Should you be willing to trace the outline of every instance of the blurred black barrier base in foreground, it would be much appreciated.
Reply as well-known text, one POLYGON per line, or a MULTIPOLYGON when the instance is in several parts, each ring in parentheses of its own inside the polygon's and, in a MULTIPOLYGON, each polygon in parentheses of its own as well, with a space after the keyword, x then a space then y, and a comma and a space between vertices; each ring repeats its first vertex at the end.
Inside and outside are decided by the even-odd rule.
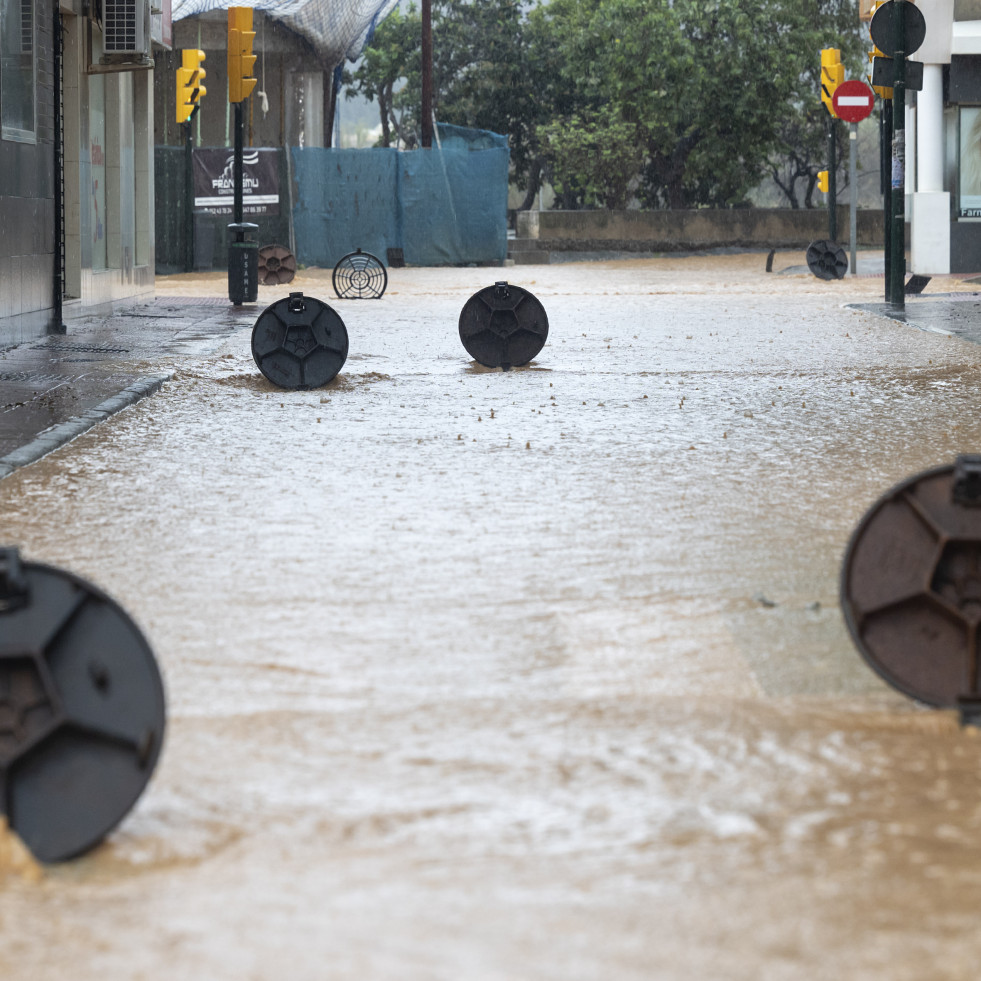
POLYGON ((958 709, 963 724, 981 725, 981 673, 979 669, 979 630, 981 623, 981 455, 963 455, 954 462, 907 478, 883 495, 862 518, 847 547, 841 575, 841 604, 847 626, 863 658, 886 682, 912 698, 933 706, 958 709))
POLYGON ((162 680, 152 651, 138 628, 118 604, 92 584, 62 569, 22 560, 16 547, 1 547, 0 552, 0 813, 38 860, 49 863, 72 859, 97 845, 129 812, 147 785, 160 754, 165 729, 165 701, 162 680))

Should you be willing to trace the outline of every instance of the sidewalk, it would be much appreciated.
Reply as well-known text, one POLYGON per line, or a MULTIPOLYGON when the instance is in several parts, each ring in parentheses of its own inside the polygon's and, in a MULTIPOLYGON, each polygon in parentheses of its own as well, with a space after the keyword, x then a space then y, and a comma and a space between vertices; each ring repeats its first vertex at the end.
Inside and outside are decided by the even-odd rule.
POLYGON ((233 308, 225 298, 163 296, 146 302, 138 302, 113 315, 85 318, 69 323, 66 335, 52 335, 0 352, 0 478, 36 460, 121 409, 156 391, 170 377, 183 357, 205 355, 217 348, 229 334, 254 322, 260 309, 255 305, 233 308))

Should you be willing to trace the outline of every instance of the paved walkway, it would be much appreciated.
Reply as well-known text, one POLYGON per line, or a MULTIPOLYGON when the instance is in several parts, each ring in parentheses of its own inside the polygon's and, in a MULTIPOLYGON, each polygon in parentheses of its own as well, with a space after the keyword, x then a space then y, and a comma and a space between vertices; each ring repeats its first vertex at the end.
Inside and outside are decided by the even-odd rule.
POLYGON ((189 297, 162 297, 130 306, 113 315, 85 318, 69 322, 67 334, 49 336, 0 352, 0 478, 50 452, 113 413, 156 391, 185 356, 207 354, 232 332, 255 321, 257 306, 232 307, 225 298, 189 297))

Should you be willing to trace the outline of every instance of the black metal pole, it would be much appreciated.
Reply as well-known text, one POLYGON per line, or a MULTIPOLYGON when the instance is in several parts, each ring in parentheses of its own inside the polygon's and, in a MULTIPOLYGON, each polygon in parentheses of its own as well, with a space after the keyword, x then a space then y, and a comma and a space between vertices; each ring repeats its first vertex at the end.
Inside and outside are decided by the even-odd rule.
POLYGON ((422 73, 421 114, 421 144, 423 148, 431 148, 433 136, 433 56, 431 0, 422 0, 421 5, 422 34, 421 41, 422 73))
POLYGON ((243 153, 244 131, 244 119, 243 102, 235 102, 234 135, 234 153, 233 174, 234 188, 233 211, 233 222, 238 223, 243 223, 243 153))
POLYGON ((184 272, 191 272, 193 268, 193 158, 192 127, 190 119, 180 125, 184 131, 184 233, 183 237, 184 253, 184 272))
POLYGON ((896 50, 894 56, 893 113, 893 135, 891 153, 891 214, 890 218, 891 244, 890 294, 889 302, 898 310, 905 307, 905 113, 906 59, 905 45, 906 0, 894 0, 896 7, 896 50))
POLYGON ((880 183, 883 200, 884 276, 884 300, 889 303, 891 295, 891 242, 892 238, 891 221, 891 200, 892 196, 891 183, 892 123, 892 99, 883 99, 881 103, 880 120, 880 183))
POLYGON ((66 334, 63 316, 63 299, 65 288, 65 196, 64 169, 63 122, 63 30, 60 9, 60 5, 56 5, 54 15, 54 147, 55 232, 53 264, 53 308, 52 319, 47 332, 54 334, 66 334))
POLYGON ((827 120, 828 144, 828 189, 829 239, 834 243, 837 239, 837 189, 836 184, 837 158, 837 120, 828 115, 827 120))
POLYGON ((858 133, 858 123, 850 123, 848 128, 849 138, 849 219, 850 273, 854 276, 857 270, 857 163, 856 156, 858 133))

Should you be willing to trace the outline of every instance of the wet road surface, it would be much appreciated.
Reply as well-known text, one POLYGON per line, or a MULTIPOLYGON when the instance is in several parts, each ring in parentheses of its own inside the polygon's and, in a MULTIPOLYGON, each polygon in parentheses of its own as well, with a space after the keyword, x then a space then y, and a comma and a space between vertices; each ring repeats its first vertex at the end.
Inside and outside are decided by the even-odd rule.
MULTIPOLYGON (((861 660, 842 624, 837 598, 840 559, 857 520, 882 492, 907 475, 981 446, 976 400, 981 347, 846 305, 877 303, 881 280, 823 284, 807 276, 767 276, 736 261, 698 259, 507 269, 546 306, 552 331, 536 363, 504 374, 475 366, 455 335, 461 305, 502 270, 394 270, 383 300, 336 304, 352 340, 347 365, 327 389, 304 393, 277 391, 254 368, 247 329, 233 331, 214 354, 185 358, 159 392, 0 483, 1 537, 32 559, 67 567, 106 588, 146 630, 166 678, 171 723, 161 765, 147 793, 106 844, 79 861, 47 869, 39 884, 9 875, 0 886, 0 969, 7 978, 103 977, 510 979, 961 979, 975 975, 981 878, 981 742, 950 713, 922 709, 882 684, 861 660)), ((333 302, 313 273, 305 290, 333 302)))

